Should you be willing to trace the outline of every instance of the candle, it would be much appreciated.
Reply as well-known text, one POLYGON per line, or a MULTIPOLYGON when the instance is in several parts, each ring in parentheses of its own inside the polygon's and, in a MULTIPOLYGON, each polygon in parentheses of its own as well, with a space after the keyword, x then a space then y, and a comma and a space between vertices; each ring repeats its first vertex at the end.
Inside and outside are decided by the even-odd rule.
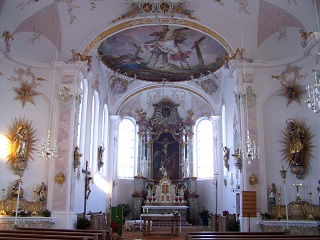
POLYGON ((309 193, 311 193, 311 185, 309 185, 309 193))
POLYGON ((278 186, 278 193, 281 193, 281 188, 282 187, 278 186))

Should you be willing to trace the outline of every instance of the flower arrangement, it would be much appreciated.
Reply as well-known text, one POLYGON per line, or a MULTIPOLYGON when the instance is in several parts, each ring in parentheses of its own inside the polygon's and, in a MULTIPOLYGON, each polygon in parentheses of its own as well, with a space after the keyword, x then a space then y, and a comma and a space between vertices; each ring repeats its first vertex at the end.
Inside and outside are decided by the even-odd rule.
POLYGON ((178 216, 179 214, 180 213, 176 210, 174 210, 173 213, 174 216, 178 216))
POLYGON ((115 222, 111 221, 110 224, 110 226, 112 230, 112 232, 117 232, 119 227, 119 224, 115 222))
MULTIPOLYGON (((31 215, 31 214, 26 211, 25 209, 19 208, 18 207, 18 212, 17 216, 22 217, 27 217, 31 215)), ((12 216, 15 216, 16 214, 16 209, 13 209, 12 212, 12 216)))
POLYGON ((229 214, 228 210, 224 210, 223 212, 222 210, 222 215, 225 216, 227 216, 229 214))

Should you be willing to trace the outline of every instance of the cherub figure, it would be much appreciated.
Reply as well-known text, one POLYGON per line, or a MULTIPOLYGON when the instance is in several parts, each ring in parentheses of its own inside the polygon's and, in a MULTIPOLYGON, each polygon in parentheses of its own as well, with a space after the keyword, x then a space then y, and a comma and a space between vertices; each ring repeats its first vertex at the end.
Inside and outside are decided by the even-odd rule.
POLYGON ((10 31, 5 30, 3 33, 2 37, 6 38, 5 39, 6 47, 6 51, 7 53, 11 52, 10 47, 11 47, 10 40, 14 40, 13 35, 10 34, 10 31))
POLYGON ((301 38, 301 45, 304 49, 306 46, 307 38, 314 32, 308 32, 303 30, 305 29, 299 29, 299 31, 301 38))
POLYGON ((92 56, 89 56, 81 54, 76 52, 75 49, 73 49, 71 50, 72 56, 71 63, 74 63, 78 61, 82 61, 87 62, 88 70, 89 71, 91 70, 92 66, 92 56))

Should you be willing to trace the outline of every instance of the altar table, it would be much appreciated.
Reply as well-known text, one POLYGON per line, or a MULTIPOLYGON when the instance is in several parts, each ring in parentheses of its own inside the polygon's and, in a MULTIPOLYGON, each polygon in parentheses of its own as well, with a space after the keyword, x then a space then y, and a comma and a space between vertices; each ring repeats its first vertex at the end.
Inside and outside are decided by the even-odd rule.
POLYGON ((58 220, 54 217, 18 217, 16 218, 12 216, 8 216, 7 215, 3 216, 0 216, 0 229, 2 230, 9 229, 7 230, 13 229, 15 224, 15 220, 17 220, 16 224, 20 227, 28 227, 47 228, 51 228, 49 227, 57 221, 58 220))
POLYGON ((181 216, 184 222, 185 221, 187 220, 187 210, 189 207, 190 206, 180 205, 144 205, 143 207, 142 205, 143 213, 156 214, 168 214, 173 212, 174 211, 178 211, 178 212, 181 216))
POLYGON ((180 227, 179 229, 181 233, 181 217, 180 215, 168 214, 141 214, 140 217, 140 232, 142 228, 143 234, 144 235, 150 235, 151 227, 151 220, 155 220, 160 221, 170 222, 171 234, 171 235, 176 236, 178 235, 178 221, 180 227))
MULTIPOLYGON (((134 230, 135 227, 139 225, 137 224, 141 225, 143 221, 141 220, 125 220, 124 227, 125 230, 130 231, 134 230)), ((150 223, 150 228, 152 228, 152 220, 150 223)))
POLYGON ((307 220, 288 220, 288 222, 285 220, 279 220, 281 221, 275 220, 264 220, 257 222, 261 227, 262 231, 269 232, 273 231, 277 232, 280 231, 284 231, 288 226, 290 230, 292 235, 301 235, 306 234, 304 235, 316 234, 320 234, 319 231, 320 223, 319 221, 307 220))

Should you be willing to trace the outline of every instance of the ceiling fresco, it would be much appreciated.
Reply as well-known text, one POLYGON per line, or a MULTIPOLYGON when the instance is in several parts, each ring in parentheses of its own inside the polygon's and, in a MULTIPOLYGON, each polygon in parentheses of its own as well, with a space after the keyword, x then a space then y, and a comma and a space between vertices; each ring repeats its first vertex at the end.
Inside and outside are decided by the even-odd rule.
POLYGON ((156 25, 152 26, 142 26, 131 28, 115 34, 103 41, 98 48, 98 53, 103 63, 110 69, 119 73, 124 74, 130 77, 146 81, 159 82, 166 81, 175 82, 191 80, 216 71, 223 65, 223 55, 228 54, 224 47, 215 39, 203 33, 184 26, 170 25, 156 25))

